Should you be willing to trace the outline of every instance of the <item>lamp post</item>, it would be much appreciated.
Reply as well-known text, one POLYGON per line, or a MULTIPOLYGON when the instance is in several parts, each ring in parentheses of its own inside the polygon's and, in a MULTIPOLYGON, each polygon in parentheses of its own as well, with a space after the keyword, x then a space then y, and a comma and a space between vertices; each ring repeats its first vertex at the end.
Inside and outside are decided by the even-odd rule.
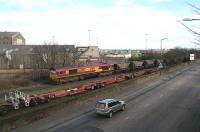
POLYGON ((200 20, 199 18, 185 18, 181 21, 195 21, 198 20, 196 21, 200 20))
POLYGON ((52 39, 52 43, 54 46, 54 41, 55 37, 53 34, 52 39))
POLYGON ((160 45, 161 57, 162 55, 162 41, 167 39, 169 38, 161 38, 160 41, 160 45))
POLYGON ((91 39, 90 41, 91 38, 90 37, 91 33, 90 35, 91 31, 91 29, 88 30, 88 36, 89 34, 88 39, 88 44, 90 47, 90 43, 91 39))
MULTIPOLYGON (((179 24, 180 23, 185 27, 191 31, 193 33, 199 36, 200 36, 200 33, 195 31, 187 26, 181 22, 179 20, 179 24)), ((200 18, 183 18, 182 21, 200 21, 200 18)), ((196 49, 196 45, 198 45, 197 43, 195 46, 195 50, 196 49)))
MULTIPOLYGON (((162 58, 162 41, 167 39, 169 38, 164 37, 166 38, 161 38, 160 41, 160 50, 161 60, 162 58)), ((160 71, 160 76, 161 74, 161 69, 160 71)))

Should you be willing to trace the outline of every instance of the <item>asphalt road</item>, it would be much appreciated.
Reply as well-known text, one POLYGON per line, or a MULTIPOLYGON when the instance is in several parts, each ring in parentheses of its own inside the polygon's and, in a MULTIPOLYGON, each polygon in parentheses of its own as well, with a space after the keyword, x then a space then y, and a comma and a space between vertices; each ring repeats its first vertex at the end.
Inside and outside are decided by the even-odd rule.
MULTIPOLYGON (((200 132, 200 101, 198 98, 198 94, 200 91, 200 64, 194 64, 187 68, 177 72, 171 75, 161 78, 156 81, 151 83, 147 86, 135 92, 123 93, 115 98, 118 98, 127 101, 127 106, 125 111, 115 113, 112 118, 108 118, 100 116, 97 116, 91 108, 88 108, 88 111, 73 118, 67 119, 58 123, 52 124, 49 126, 40 130, 36 129, 37 126, 35 126, 35 131, 62 132, 200 132)), ((28 129, 23 128, 23 129, 20 128, 13 131, 24 131, 28 129)), ((33 126, 30 126, 32 130, 33 132, 34 130, 33 126)))

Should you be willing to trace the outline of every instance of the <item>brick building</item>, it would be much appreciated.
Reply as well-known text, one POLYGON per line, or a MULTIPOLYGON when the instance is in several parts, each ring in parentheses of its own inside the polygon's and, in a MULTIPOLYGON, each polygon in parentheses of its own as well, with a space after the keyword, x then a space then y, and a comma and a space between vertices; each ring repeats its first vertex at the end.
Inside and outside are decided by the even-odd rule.
POLYGON ((80 51, 81 53, 81 54, 79 58, 79 63, 84 65, 87 64, 94 63, 98 63, 100 58, 100 51, 98 47, 99 46, 79 46, 81 47, 76 47, 79 53, 80 51))

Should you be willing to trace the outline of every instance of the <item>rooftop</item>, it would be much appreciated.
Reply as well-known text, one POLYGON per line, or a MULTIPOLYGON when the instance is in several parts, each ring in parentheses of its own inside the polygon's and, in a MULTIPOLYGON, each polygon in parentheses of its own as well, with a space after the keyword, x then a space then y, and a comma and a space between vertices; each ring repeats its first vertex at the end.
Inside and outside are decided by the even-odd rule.
POLYGON ((0 36, 7 37, 13 36, 14 35, 20 32, 11 32, 3 31, 5 32, 0 32, 0 36))

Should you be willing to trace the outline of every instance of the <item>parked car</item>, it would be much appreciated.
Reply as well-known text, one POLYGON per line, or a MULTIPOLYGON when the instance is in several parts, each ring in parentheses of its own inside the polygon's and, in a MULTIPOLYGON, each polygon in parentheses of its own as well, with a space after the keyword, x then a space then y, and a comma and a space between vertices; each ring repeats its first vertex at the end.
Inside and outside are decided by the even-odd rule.
POLYGON ((125 101, 121 101, 113 99, 106 99, 98 101, 97 102, 95 108, 96 114, 103 115, 105 115, 111 118, 112 117, 114 112, 116 112, 120 110, 123 111, 125 110, 125 105, 126 107, 125 101))

